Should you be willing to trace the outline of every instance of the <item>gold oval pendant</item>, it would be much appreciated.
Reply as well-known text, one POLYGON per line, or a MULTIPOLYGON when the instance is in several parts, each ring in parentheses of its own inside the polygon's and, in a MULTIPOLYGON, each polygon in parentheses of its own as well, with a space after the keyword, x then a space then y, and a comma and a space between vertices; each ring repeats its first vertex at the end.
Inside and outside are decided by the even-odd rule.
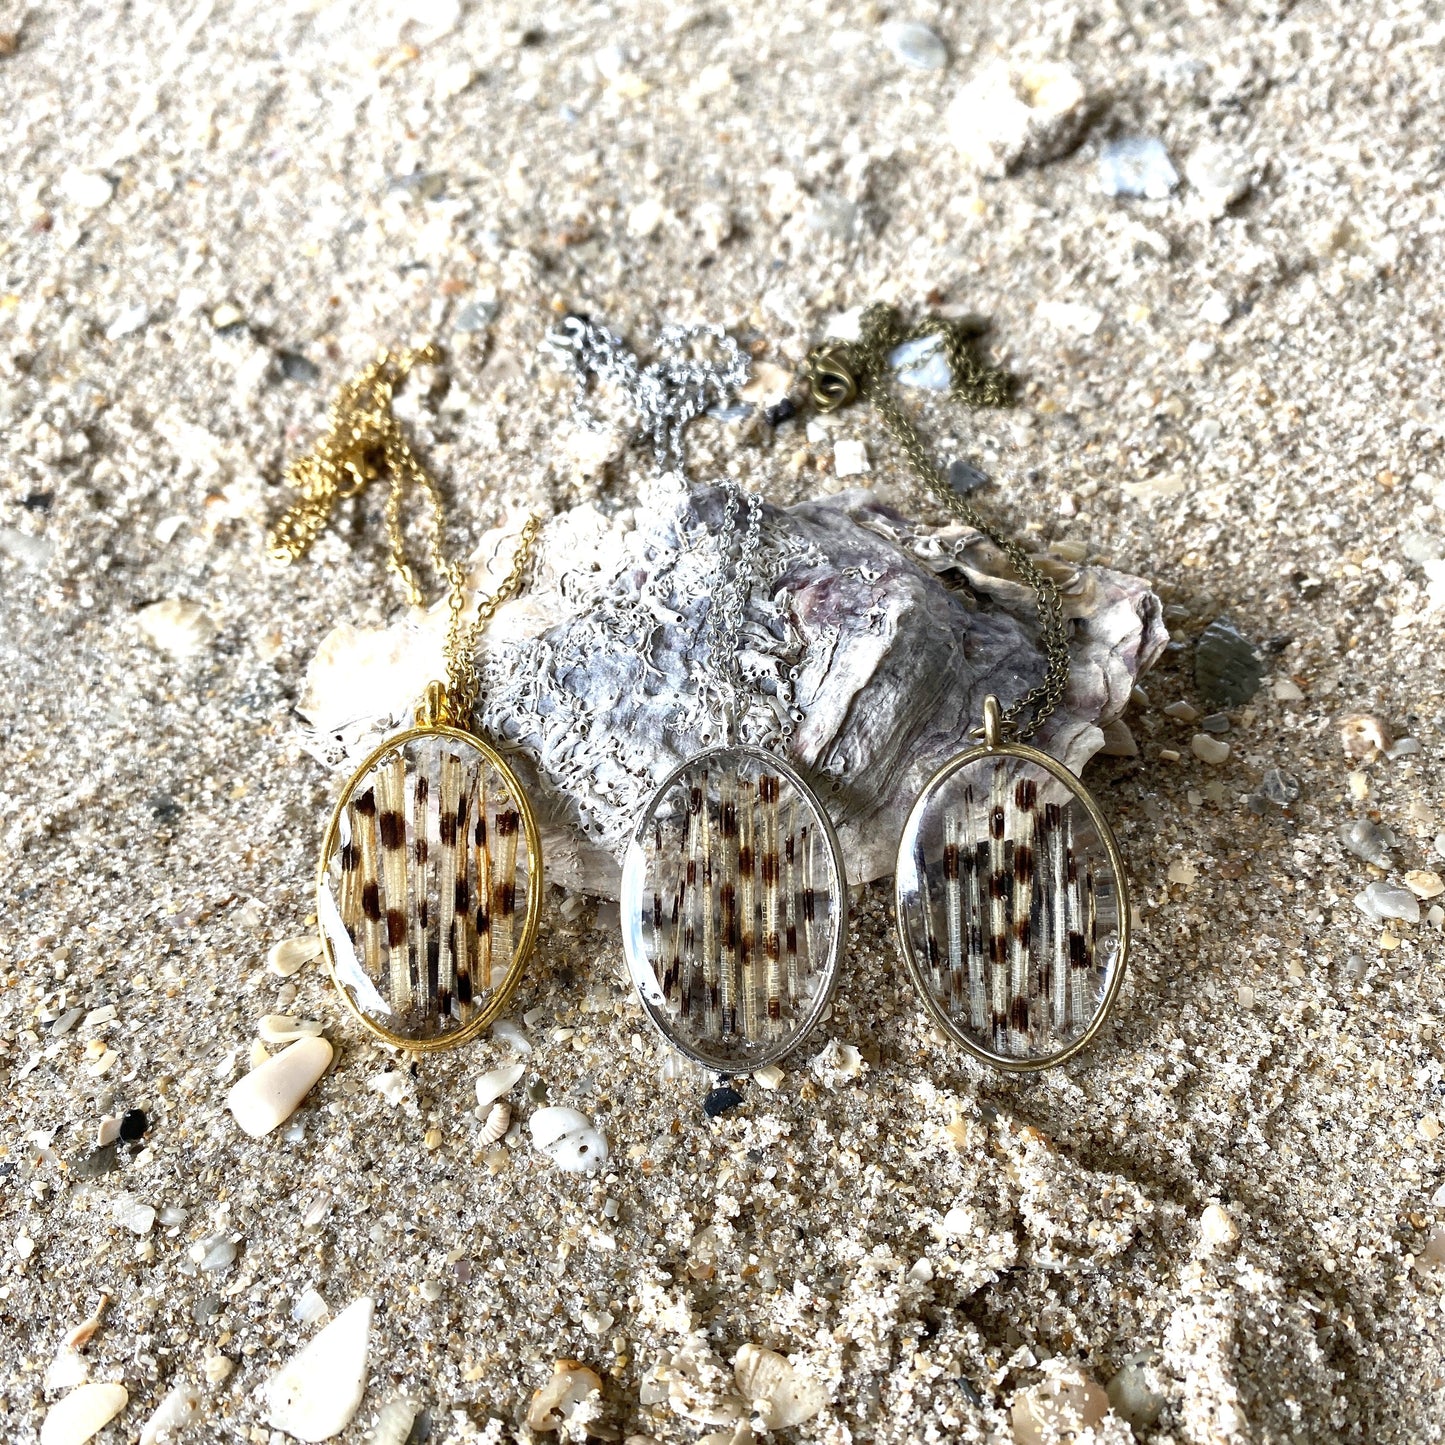
POLYGON ((974 1056, 1003 1070, 1036 1070, 1061 1063, 1085 1047, 1101 1028, 1122 985, 1129 939, 1129 902, 1122 860, 1108 823, 1082 782, 1053 758, 1027 745, 995 743, 952 757, 929 781, 910 813, 900 843, 895 882, 899 942, 912 978, 934 1022, 974 1056))
POLYGON ((793 769, 765 750, 741 745, 714 748, 678 767, 658 788, 637 826, 625 858, 620 902, 626 959, 639 998, 655 1026, 678 1050, 710 1069, 729 1074, 748 1072, 781 1058, 801 1043, 825 1012, 838 978, 846 936, 847 890, 841 850, 828 814, 809 786, 793 769))
POLYGON ((518 982, 535 940, 542 895, 542 858, 536 818, 515 774, 494 748, 470 733, 439 724, 414 728, 388 739, 366 758, 344 787, 323 840, 317 879, 318 920, 323 948, 334 983, 348 1006, 368 1029, 391 1044, 422 1051, 453 1047, 473 1038, 499 1018, 518 982))

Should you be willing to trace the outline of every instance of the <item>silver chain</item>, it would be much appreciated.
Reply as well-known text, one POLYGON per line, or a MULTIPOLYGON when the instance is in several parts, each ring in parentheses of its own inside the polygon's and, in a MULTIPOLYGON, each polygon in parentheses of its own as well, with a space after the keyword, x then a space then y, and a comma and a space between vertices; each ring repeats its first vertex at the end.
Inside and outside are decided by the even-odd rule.
MULTIPOLYGON (((685 485, 684 431, 695 418, 713 408, 728 405, 748 379, 751 361, 738 343, 721 326, 669 324, 658 333, 656 358, 645 366, 620 338, 582 315, 571 314, 546 336, 545 345, 574 377, 573 417, 591 429, 600 425, 590 400, 593 377, 612 384, 636 413, 638 434, 650 440, 658 476, 674 475, 685 485), (698 354, 700 342, 722 353, 721 362, 698 354)), ((744 683, 739 662, 739 641, 761 545, 762 503, 731 481, 725 483, 724 526, 718 542, 718 563, 712 612, 714 655, 721 659, 719 683, 722 691, 725 741, 735 741, 744 683), (737 567, 729 577, 729 536, 738 536, 737 567), (739 526, 739 514, 746 505, 746 522, 739 526)))

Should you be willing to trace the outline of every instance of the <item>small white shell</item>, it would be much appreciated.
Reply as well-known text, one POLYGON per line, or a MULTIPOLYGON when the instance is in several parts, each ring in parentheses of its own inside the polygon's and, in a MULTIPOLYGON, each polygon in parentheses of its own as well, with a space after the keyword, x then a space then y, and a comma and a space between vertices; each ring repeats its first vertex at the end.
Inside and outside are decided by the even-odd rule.
POLYGON ((281 940, 274 945, 268 953, 267 967, 271 973, 283 978, 291 977, 309 962, 320 956, 321 946, 319 938, 314 933, 281 940))
POLYGON ((129 1396, 124 1386, 114 1383, 92 1383, 79 1386, 50 1408, 40 1430, 40 1445, 84 1445, 127 1405, 129 1396))
POLYGON ((476 1095, 479 1109, 485 1109, 495 1101, 510 1091, 520 1080, 525 1072, 525 1065, 519 1062, 489 1071, 478 1078, 476 1082, 476 1095))
POLYGON ((203 1398, 198 1388, 187 1382, 180 1382, 169 1391, 146 1423, 139 1438, 139 1445, 159 1445, 196 1424, 200 1418, 203 1398))
POLYGON ((521 1028, 512 1020, 504 1019, 493 1025, 491 1035, 494 1041, 507 1043, 518 1055, 530 1055, 533 1051, 533 1045, 521 1028))
POLYGON ((549 1106, 538 1110, 531 1118, 529 1126, 534 1146, 560 1168, 568 1172, 593 1173, 604 1164, 608 1156, 608 1143, 588 1117, 576 1110, 561 1106, 549 1106))
POLYGON ((259 1037, 267 1044, 287 1044, 301 1038, 318 1036, 322 1030, 322 1025, 319 1021, 299 1018, 290 1014, 267 1014, 260 1019, 258 1026, 259 1037))
POLYGON ((768 1430, 782 1429, 806 1421, 819 1412, 827 1401, 827 1392, 820 1383, 795 1368, 784 1355, 746 1342, 734 1357, 734 1376, 739 1393, 751 1401, 768 1430))
POLYGON ((407 1071, 400 1069, 390 1069, 381 1071, 368 1077, 366 1081, 369 1088, 378 1093, 390 1106, 398 1107, 414 1095, 416 1087, 407 1071))
POLYGON ((136 614, 137 623, 143 633, 158 649, 178 658, 191 656, 206 646, 216 633, 216 625, 202 606, 179 599, 166 599, 149 605, 136 614))
POLYGON ((243 1131, 255 1138, 262 1138, 289 1117, 330 1065, 333 1055, 331 1044, 323 1037, 307 1037, 299 1040, 238 1080, 227 1093, 227 1105, 243 1131))
POLYGON ((358 1410, 365 1389, 373 1301, 365 1295, 352 1303, 271 1377, 265 1387, 269 1423, 305 1442, 325 1441, 344 1429, 358 1410))
POLYGON ((558 1360, 554 1367, 554 1374, 542 1388, 535 1392, 527 1412, 526 1423, 531 1429, 546 1432, 556 1431, 570 1419, 579 1404, 601 1389, 601 1378, 593 1371, 575 1360, 558 1360))
POLYGON ((386 1402, 377 1413, 375 1423, 366 1437, 368 1445, 403 1445, 408 1438, 420 1409, 416 1402, 404 1396, 398 1396, 386 1402))
POLYGON ((495 1102, 487 1114, 477 1143, 484 1148, 501 1140, 507 1134, 511 1121, 511 1109, 505 1102, 495 1102))

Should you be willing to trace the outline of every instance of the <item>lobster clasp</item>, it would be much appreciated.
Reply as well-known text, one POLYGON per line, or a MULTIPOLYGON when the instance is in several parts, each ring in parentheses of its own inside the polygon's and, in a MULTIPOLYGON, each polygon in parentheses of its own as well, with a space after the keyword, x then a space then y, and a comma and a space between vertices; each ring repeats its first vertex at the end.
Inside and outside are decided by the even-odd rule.
POLYGON ((840 409, 855 400, 859 391, 859 378, 845 344, 831 344, 818 347, 809 358, 809 389, 811 402, 819 412, 826 413, 840 409))

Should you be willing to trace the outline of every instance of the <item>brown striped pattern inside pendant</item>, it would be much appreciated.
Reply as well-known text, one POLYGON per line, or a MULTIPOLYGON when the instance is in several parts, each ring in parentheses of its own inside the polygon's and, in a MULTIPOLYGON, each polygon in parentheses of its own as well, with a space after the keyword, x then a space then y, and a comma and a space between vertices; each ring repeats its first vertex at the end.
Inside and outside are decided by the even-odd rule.
POLYGON ((637 910, 635 937, 658 983, 673 1030, 689 1045, 720 1044, 725 1054, 745 1058, 750 1045, 782 1042, 804 1023, 826 977, 838 919, 836 879, 830 845, 819 824, 814 802, 785 775, 769 769, 766 759, 718 752, 707 756, 679 775, 667 796, 657 799, 642 836, 646 863, 635 895, 624 889, 623 907, 637 910))
POLYGON ((1088 1028, 1099 1009, 1118 948, 1118 890, 1109 857, 1087 812, 1061 783, 1023 760, 1009 758, 972 765, 949 777, 915 819, 916 828, 904 841, 913 865, 900 879, 901 920, 933 996, 959 1028, 979 1046, 997 1055, 1022 1059, 1055 1053, 1088 1028))
POLYGON ((339 979, 361 1011, 391 1033, 417 1039, 435 1037, 466 1024, 512 964, 519 909, 525 912, 529 869, 519 810, 502 773, 481 753, 460 740, 439 735, 408 739, 375 763, 356 783, 340 818, 339 843, 327 870, 343 936, 329 932, 339 979))

